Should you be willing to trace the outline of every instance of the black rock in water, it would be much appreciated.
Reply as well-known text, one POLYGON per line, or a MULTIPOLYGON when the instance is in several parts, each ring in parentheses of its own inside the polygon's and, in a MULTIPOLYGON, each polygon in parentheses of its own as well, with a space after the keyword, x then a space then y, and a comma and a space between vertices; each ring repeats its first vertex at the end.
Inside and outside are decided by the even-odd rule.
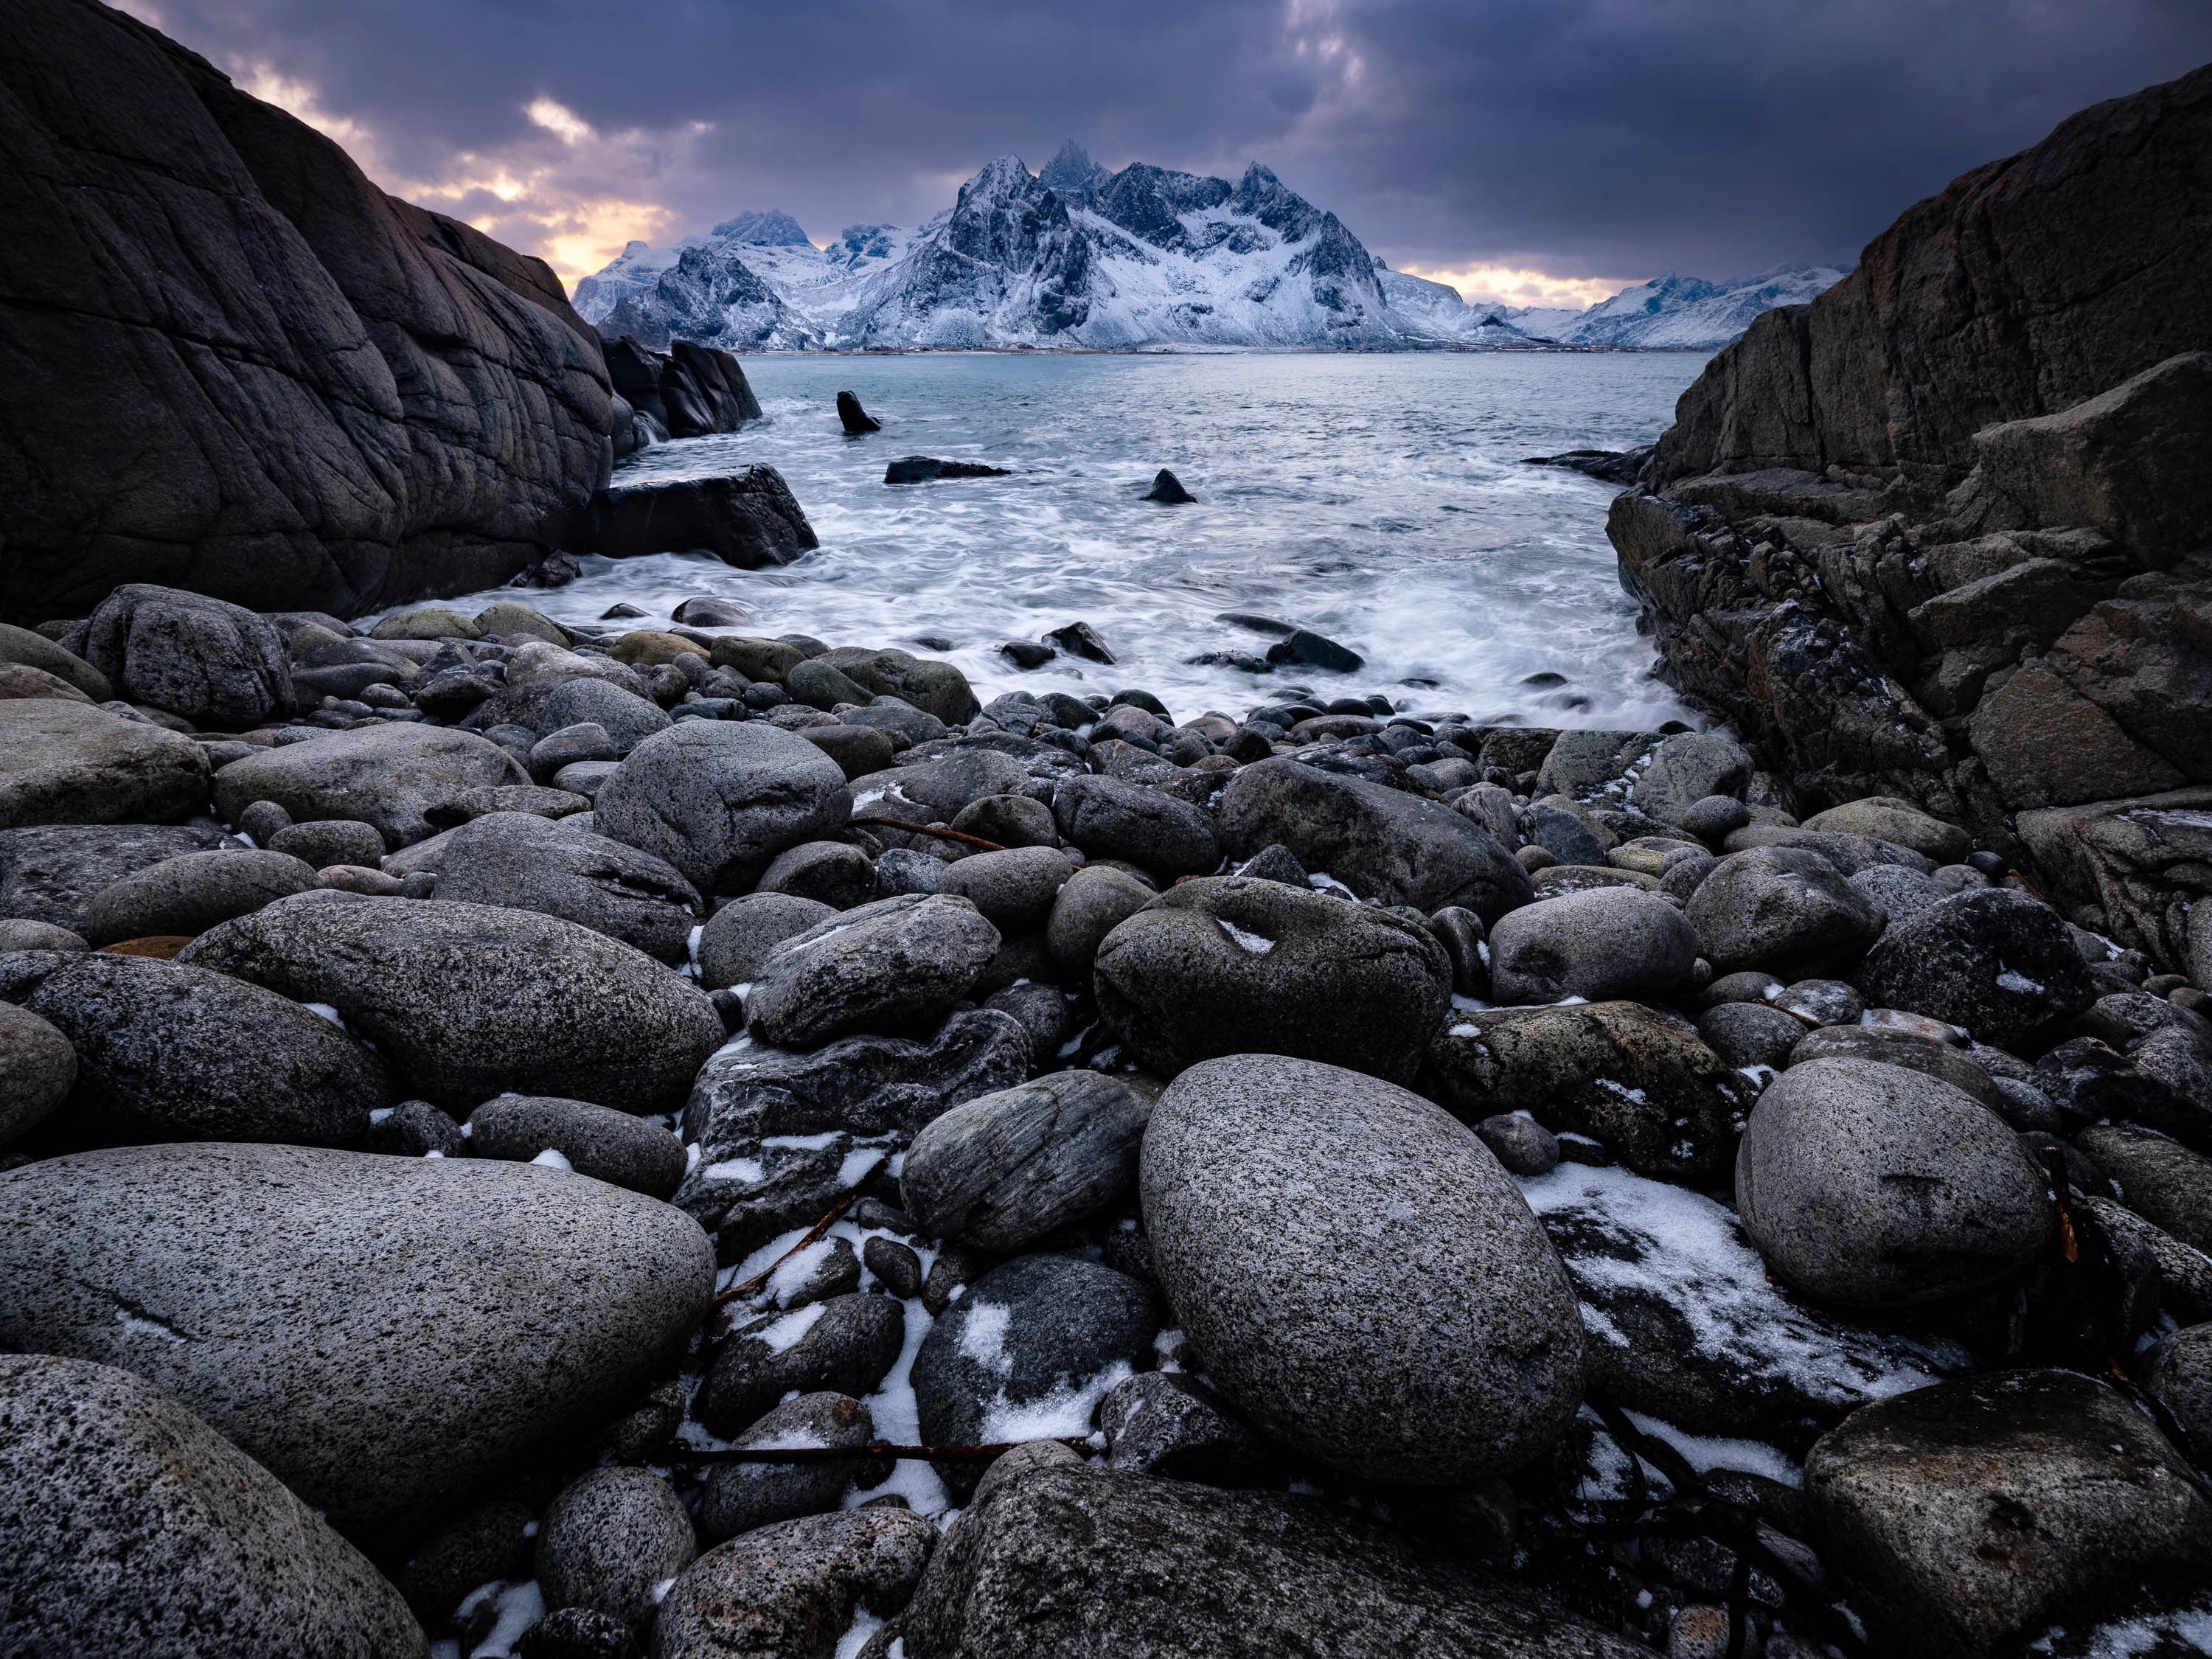
POLYGON ((607 489, 592 504, 587 537, 591 550, 617 558, 704 548, 730 565, 746 569, 787 563, 818 545, 815 532, 781 476, 773 467, 756 466, 736 477, 667 481, 607 489))
POLYGON ((1579 471, 1601 481, 1626 485, 1633 484, 1639 472, 1654 451, 1649 445, 1625 452, 1594 449, 1568 451, 1554 456, 1524 458, 1523 464, 1562 467, 1579 471))
POLYGON ((1044 639, 1070 654, 1103 664, 1113 665, 1117 659, 1101 635, 1087 622, 1077 621, 1046 634, 1044 639))
POLYGON ((1157 474, 1151 489, 1144 499, 1150 501, 1170 504, 1194 503, 1197 498, 1190 494, 1172 471, 1163 468, 1157 474))
POLYGON ((1217 614, 1215 620, 1284 639, 1298 631, 1296 625, 1255 613, 1230 611, 1217 614))
POLYGON ((1040 667, 1054 658, 1059 653, 1050 646, 1030 641, 1012 641, 1004 644, 999 648, 1018 669, 1030 670, 1040 667))
POLYGON ((1269 647, 1266 658, 1276 665, 1292 664, 1316 667, 1339 672, 1353 672, 1364 666, 1364 657, 1337 642, 1305 629, 1297 629, 1269 647))
POLYGON ((967 462, 950 461, 923 456, 910 456, 893 462, 887 468, 884 481, 888 484, 907 483, 947 478, 1009 476, 1009 470, 967 462))
POLYGON ((863 435, 881 430, 881 423, 866 414, 855 395, 848 391, 841 391, 836 395, 836 408, 844 433, 848 435, 863 435))

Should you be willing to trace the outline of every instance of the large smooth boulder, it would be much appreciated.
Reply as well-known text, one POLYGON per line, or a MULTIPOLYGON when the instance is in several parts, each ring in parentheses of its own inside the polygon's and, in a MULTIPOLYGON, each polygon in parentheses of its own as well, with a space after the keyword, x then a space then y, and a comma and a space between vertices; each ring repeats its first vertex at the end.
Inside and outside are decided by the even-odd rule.
POLYGON ((948 725, 963 725, 974 719, 981 707, 962 672, 953 664, 935 659, 921 659, 898 649, 871 650, 848 647, 833 650, 819 659, 875 696, 895 697, 948 725))
POLYGON ((0 830, 0 915, 36 921, 77 933, 85 924, 85 908, 94 894, 134 872, 182 854, 216 848, 222 836, 210 825, 100 824, 60 823, 0 830))
POLYGON ((1489 957, 1494 999, 1505 1006, 1554 1003, 1570 995, 1593 1002, 1623 997, 1663 998, 1687 981, 1698 954, 1698 938, 1677 907, 1635 886, 1606 886, 1574 892, 1520 908, 1501 918, 1490 928, 1489 957))
POLYGON ((1068 974, 1079 977, 1090 974, 1101 943, 1118 925, 1149 905, 1158 895, 1154 890, 1126 872, 1106 865, 1077 870, 1060 889, 1046 921, 1046 943, 1054 963, 1068 974))
POLYGON ((529 783, 529 776, 508 752, 472 732, 403 723, 385 723, 327 733, 311 740, 256 752, 222 767, 214 778, 215 800, 225 821, 235 823, 246 806, 264 799, 283 807, 295 822, 326 818, 354 819, 372 823, 394 850, 422 840, 434 832, 426 813, 470 788, 529 783))
POLYGON ((1581 1404, 1584 1334, 1573 1290, 1559 1259, 1511 1180, 1472 1133, 1427 1101, 1370 1077, 1297 1059, 1241 1054, 1192 1067, 1163 1093, 1144 1140, 1139 1193, 1157 1277, 1214 1385, 1273 1438, 1345 1472, 1386 1480, 1443 1486, 1514 1468, 1547 1448, 1581 1404))
POLYGON ((33 630, 0 623, 0 663, 33 669, 59 679, 94 702, 106 702, 115 698, 115 691, 106 677, 82 659, 33 630))
POLYGON ((1791 848, 1767 847, 1732 854, 1720 860, 1692 892, 1686 910, 1702 953, 1720 974, 1755 967, 1791 978, 1856 957, 1882 933, 1888 914, 1869 894, 1818 854, 1791 848))
POLYGON ((51 971, 16 975, 8 990, 68 1039, 76 1056, 76 1087, 65 1111, 52 1125, 67 1140, 269 1140, 316 1146, 358 1146, 368 1134, 372 1113, 392 1103, 389 1083, 380 1060, 322 1016, 258 985, 174 962, 90 952, 50 957, 51 971))
POLYGON ((747 1001, 748 1024, 765 1042, 805 1048, 856 1030, 899 1036, 933 1026, 969 991, 1000 945, 999 932, 964 899, 908 893, 839 913, 778 945, 763 961, 747 1001))
POLYGON ((43 1121, 69 1095, 77 1079, 77 1065, 72 1044, 57 1027, 32 1012, 0 1000, 0 1148, 43 1121))
POLYGON ((1692 805, 1711 797, 1741 799, 1756 769, 1753 757, 1739 743, 1718 732, 1680 733, 1660 743, 1633 786, 1630 799, 1636 810, 1666 824, 1680 824, 1692 805))
POLYGON ((594 801, 601 832, 666 860, 702 892, 742 892, 786 847, 835 835, 849 816, 853 798, 840 767, 816 746, 764 722, 688 720, 641 742, 601 787, 594 801))
POLYGON ((911 1659, 1053 1659, 1073 1654, 1147 1655, 1149 1659, 1277 1659, 1289 1654, 1377 1659, 1409 1653, 1504 1659, 1635 1659, 1649 1650, 1581 1620, 1528 1592, 1465 1568, 1418 1556, 1401 1537, 1307 1498, 1221 1491, 1198 1483, 1050 1462, 993 1482, 943 1541, 901 1624, 911 1659))
POLYGON ((1170 795, 1121 779, 1096 775, 1079 775, 1063 781, 1053 794, 1053 811, 1060 835, 1091 857, 1121 859, 1165 875, 1203 875, 1219 866, 1220 856, 1214 821, 1203 809, 1170 795))
POLYGON ((1146 1069, 1165 1078, 1209 1057, 1246 1052, 1292 1054, 1407 1081, 1449 1006, 1451 971, 1449 957, 1427 929, 1395 915, 1262 878, 1222 877, 1182 882, 1118 926, 1100 942, 1092 969, 1101 1014, 1127 1049, 1146 1069))
POLYGON ((1861 1059, 1826 1059, 1794 1066, 1761 1095, 1740 1144, 1736 1164, 1736 1202, 1746 1227, 1780 1279, 1817 1300, 1872 1308, 1911 1306, 1997 1284, 2047 1248, 2055 1224, 2045 1179, 2004 1120, 1966 1093, 1932 1076, 1861 1059))
POLYGON ((54 699, 0 699, 0 830, 30 825, 106 823, 120 820, 172 823, 206 806, 210 773, 204 750, 187 738, 150 723, 125 719, 91 705, 54 699))
POLYGON ((1149 1079, 1085 1071, 1057 1072, 952 1107, 922 1128, 908 1152, 900 1176, 904 1208, 926 1233, 1010 1255, 1107 1206, 1134 1186, 1139 1148, 1158 1092, 1149 1079))
POLYGON ((1534 898, 1528 874, 1504 846, 1485 829, 1448 807, 1380 785, 1317 769, 1287 757, 1245 765, 1236 774, 1220 799, 1219 816, 1221 842, 1231 858, 1249 858, 1269 844, 1282 844, 1310 871, 1329 874, 1360 896, 1386 905, 1410 905, 1425 912, 1455 905, 1474 911, 1488 925, 1534 898))
POLYGON ((105 1659, 427 1659, 428 1643, 399 1594, 360 1553, 274 1476, 177 1401, 130 1371, 73 1358, 29 1354, 0 1356, 0 1651, 105 1659))
POLYGON ((725 1036, 720 1017, 706 994, 631 947, 569 921, 524 910, 443 902, 364 897, 330 891, 299 895, 201 935, 178 960, 269 987, 297 1001, 331 1005, 352 1030, 369 1039, 410 1094, 463 1111, 501 1091, 562 1096, 640 1113, 672 1109, 725 1036))
POLYGON ((1736 1130, 1757 1097, 1751 1083, 1709 1048, 1686 1022, 1636 1003, 1615 1001, 1550 1007, 1483 1010, 1456 1016, 1430 1045, 1428 1060, 1436 1093, 1449 1109, 1470 1124, 1504 1113, 1528 1111, 1547 1127, 1595 1138, 1637 1174, 1668 1180, 1705 1182, 1723 1179, 1735 1155, 1736 1130))
POLYGON ((1966 1029, 1984 1043, 2003 1045, 2090 1006, 2099 992, 2063 920, 2053 909, 2026 894, 2001 887, 1967 890, 1892 922, 1852 978, 1869 1005, 1922 1013, 1966 1029))
POLYGON ((133 872, 97 891, 84 908, 81 933, 94 946, 149 936, 193 936, 235 916, 249 914, 277 899, 315 889, 319 884, 317 870, 299 858, 274 851, 240 848, 189 853, 133 872))
POLYGON ((533 725, 542 737, 578 724, 596 724, 605 730, 619 753, 626 754, 645 738, 673 726, 670 716, 645 697, 611 681, 592 675, 579 674, 553 679, 538 703, 533 725))
POLYGON ((409 1159, 304 1147, 210 1145, 115 1148, 35 1163, 0 1176, 0 1344, 116 1365, 137 1373, 210 1422, 345 1530, 367 1532, 459 1495, 530 1446, 621 1407, 683 1347, 712 1293, 713 1250, 690 1218, 653 1200, 542 1166, 471 1160, 409 1159))
POLYGON ((654 1624, 653 1659, 808 1659, 833 1651, 839 1638, 863 1607, 880 1621, 906 1606, 939 1540, 935 1524, 908 1509, 874 1508, 781 1522, 738 1536, 705 1553, 682 1574, 662 1602, 654 1624))
POLYGON ((450 833, 439 863, 435 891, 439 900, 529 910, 579 923, 671 964, 684 962, 702 902, 696 889, 667 862, 603 835, 563 827, 561 823, 526 813, 501 811, 473 818, 450 833))
POLYGON ((108 678, 124 700, 166 710, 196 724, 228 731, 246 731, 293 708, 289 651, 274 623, 252 611, 204 594, 144 584, 126 584, 113 590, 93 610, 82 649, 85 659, 108 678))
POLYGON ((2062 1370, 1999 1371, 1902 1395, 1866 1407, 1816 1443, 1805 1461, 1805 1493, 1818 1545, 1882 1650, 1929 1658, 2009 1653, 2060 1619, 2070 1626, 2136 1609, 2148 1596, 2201 1586, 2212 1550, 2212 1507, 2179 1454, 2148 1418, 2100 1379, 2062 1370))

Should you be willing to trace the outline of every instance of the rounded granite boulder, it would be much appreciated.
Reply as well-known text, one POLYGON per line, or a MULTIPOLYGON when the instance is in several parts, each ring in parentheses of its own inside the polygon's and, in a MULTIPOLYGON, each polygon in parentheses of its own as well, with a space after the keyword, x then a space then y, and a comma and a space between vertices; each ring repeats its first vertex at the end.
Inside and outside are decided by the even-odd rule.
POLYGON ((852 794, 838 764, 812 744, 764 722, 684 721, 639 742, 594 797, 600 832, 667 861, 703 892, 739 892, 749 887, 777 854, 787 847, 830 836, 843 826, 851 811, 852 794))
POLYGON ((1498 921, 1489 932, 1490 966, 1494 1000, 1507 1006, 1548 1004, 1572 995, 1594 1002, 1623 997, 1663 998, 1688 981, 1698 954, 1697 936, 1675 905, 1638 887, 1607 885, 1575 891, 1516 909, 1498 921))
POLYGON ((190 853, 135 871, 96 892, 84 909, 82 936, 94 946, 151 936, 191 936, 281 898, 318 887, 318 867, 276 850, 226 849, 190 853))

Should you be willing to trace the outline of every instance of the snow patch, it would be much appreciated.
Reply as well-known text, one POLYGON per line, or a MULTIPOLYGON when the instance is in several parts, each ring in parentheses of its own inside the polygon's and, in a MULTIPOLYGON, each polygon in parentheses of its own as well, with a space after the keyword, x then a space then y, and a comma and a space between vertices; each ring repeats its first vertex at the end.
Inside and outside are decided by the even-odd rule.
POLYGON ((1255 956, 1264 956, 1274 949, 1277 942, 1240 928, 1224 920, 1217 918, 1217 922, 1227 937, 1244 951, 1255 956))

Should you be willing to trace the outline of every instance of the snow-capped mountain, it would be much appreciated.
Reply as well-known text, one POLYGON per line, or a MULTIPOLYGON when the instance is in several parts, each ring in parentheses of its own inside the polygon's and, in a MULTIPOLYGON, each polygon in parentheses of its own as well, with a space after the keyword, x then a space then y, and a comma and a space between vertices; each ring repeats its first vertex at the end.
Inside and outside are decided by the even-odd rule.
POLYGON ((817 248, 787 213, 748 212, 664 250, 634 241, 607 267, 578 284, 575 308, 609 336, 630 333, 655 346, 678 337, 735 349, 1058 346, 1102 349, 1182 346, 1370 349, 1529 349, 1545 344, 1710 346, 1735 337, 1758 311, 1814 293, 1843 273, 1799 268, 1723 286, 1669 276, 1577 313, 1468 305, 1454 288, 1388 270, 1333 214, 1315 207, 1255 162, 1237 183, 1136 163, 1110 173, 1071 141, 1036 175, 1011 155, 991 162, 962 186, 953 207, 912 231, 877 224, 849 226, 828 248, 817 248))

